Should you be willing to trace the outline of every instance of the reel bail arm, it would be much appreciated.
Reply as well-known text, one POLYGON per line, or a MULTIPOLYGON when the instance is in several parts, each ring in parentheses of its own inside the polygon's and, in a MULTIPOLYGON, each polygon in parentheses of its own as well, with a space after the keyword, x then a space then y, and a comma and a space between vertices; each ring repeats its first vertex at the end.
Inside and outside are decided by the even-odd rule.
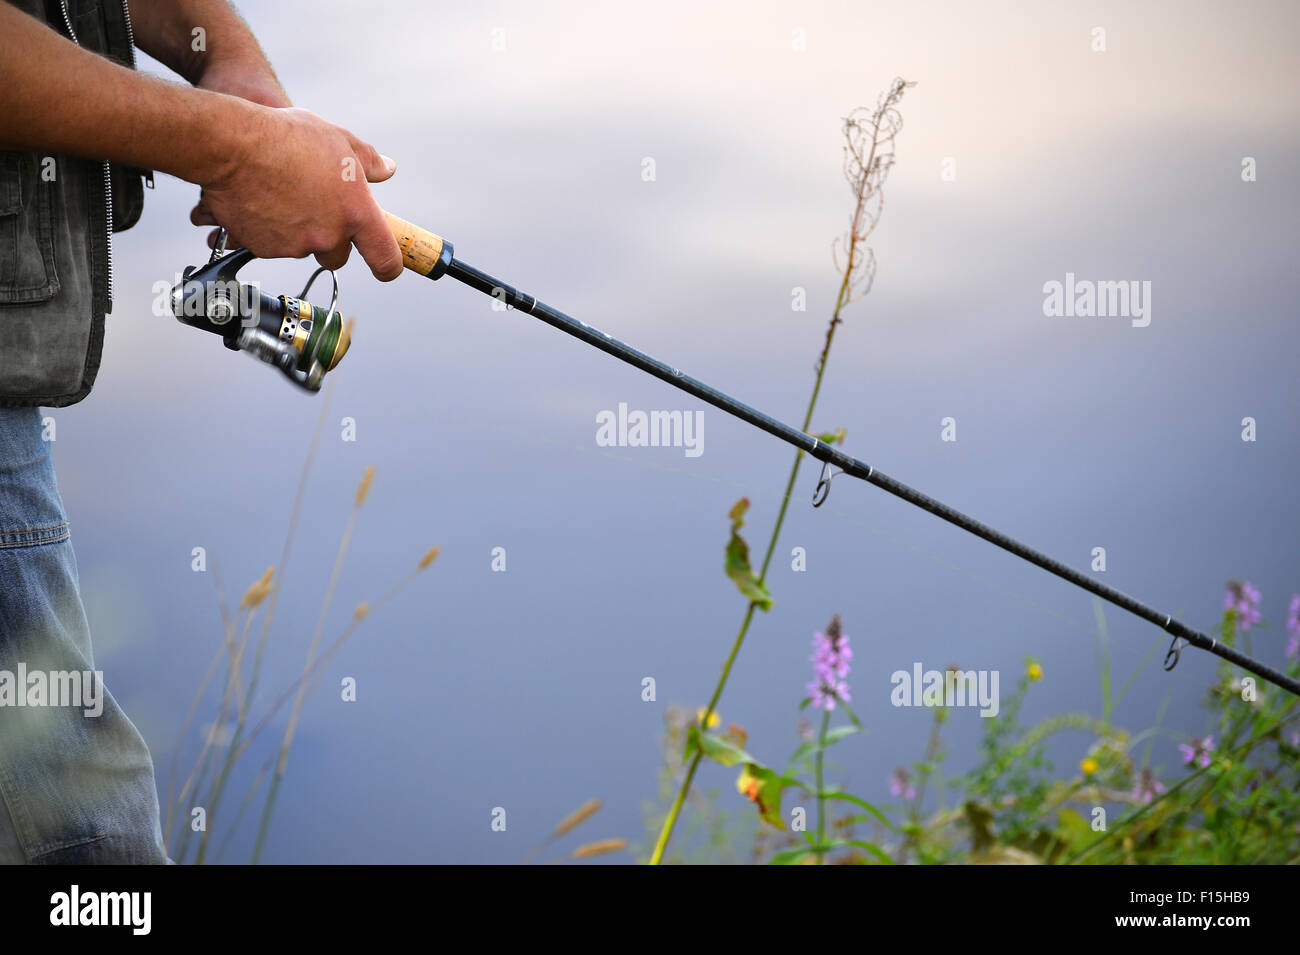
POLYGON ((350 335, 337 308, 339 291, 336 274, 330 271, 333 288, 329 308, 313 305, 305 298, 314 282, 325 269, 317 268, 298 297, 284 295, 274 298, 262 293, 257 283, 243 284, 238 279, 238 272, 255 257, 247 248, 226 252, 226 232, 221 228, 207 265, 187 267, 171 295, 172 314, 182 323, 220 336, 227 348, 243 351, 277 368, 298 387, 311 392, 320 391, 325 374, 338 365, 350 346, 350 335))

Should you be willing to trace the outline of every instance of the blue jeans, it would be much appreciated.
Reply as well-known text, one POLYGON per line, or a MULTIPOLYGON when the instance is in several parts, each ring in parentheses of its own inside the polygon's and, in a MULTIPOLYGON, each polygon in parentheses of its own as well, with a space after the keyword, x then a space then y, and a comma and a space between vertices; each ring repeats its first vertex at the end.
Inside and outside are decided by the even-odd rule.
POLYGON ((38 408, 0 409, 0 863, 165 863, 153 766, 143 738, 97 677, 68 526, 38 408))

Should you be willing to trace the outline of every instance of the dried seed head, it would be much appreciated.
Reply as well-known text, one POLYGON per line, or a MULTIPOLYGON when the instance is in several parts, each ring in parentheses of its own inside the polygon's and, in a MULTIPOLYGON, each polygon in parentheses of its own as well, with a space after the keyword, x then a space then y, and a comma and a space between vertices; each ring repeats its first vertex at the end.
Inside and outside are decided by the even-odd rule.
POLYGON ((239 606, 241 610, 255 608, 263 601, 271 589, 271 583, 274 572, 274 567, 268 567, 260 579, 252 584, 244 594, 239 606))
POLYGON ((365 617, 369 611, 369 602, 364 601, 356 607, 354 614, 354 620, 359 621, 365 617))
POLYGON ((436 558, 440 552, 440 548, 436 546, 430 549, 423 557, 419 564, 419 569, 426 569, 436 558))
POLYGON ((587 801, 575 811, 558 823, 552 833, 552 838, 557 838, 581 824, 601 809, 602 801, 594 798, 587 801))
POLYGON ((355 501, 356 506, 361 506, 366 498, 375 472, 374 465, 367 467, 363 475, 356 494, 355 501))
POLYGON ((624 850, 627 846, 627 840, 622 838, 612 838, 582 845, 575 849, 571 855, 572 858, 577 859, 612 853, 624 850))

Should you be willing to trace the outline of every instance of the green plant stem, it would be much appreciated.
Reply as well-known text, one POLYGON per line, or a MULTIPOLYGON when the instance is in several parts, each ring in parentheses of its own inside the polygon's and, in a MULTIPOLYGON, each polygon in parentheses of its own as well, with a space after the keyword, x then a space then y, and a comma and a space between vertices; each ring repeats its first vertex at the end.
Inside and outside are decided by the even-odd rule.
MULTIPOLYGON (((852 253, 849 267, 846 271, 817 368, 815 383, 801 428, 806 432, 811 425, 836 327, 840 322, 840 313, 849 296, 852 253)), ((703 754, 698 749, 694 755, 681 787, 665 819, 649 863, 659 865, 703 754)), ((760 586, 764 584, 785 518, 804 454, 800 449, 795 456, 775 523, 758 577, 760 586)), ((700 724, 705 727, 720 698, 753 618, 757 603, 750 602, 747 611, 700 724)))
POLYGON ((826 741, 826 736, 829 725, 830 711, 826 710, 823 714, 819 737, 819 748, 816 754, 815 770, 818 805, 817 855, 818 865, 824 864, 825 828, 825 802, 823 772, 823 760, 826 741))
MULTIPOLYGON (((852 155, 857 173, 849 177, 855 193, 855 206, 847 236, 846 261, 842 269, 841 282, 816 369, 816 377, 802 426, 806 433, 810 428, 836 329, 841 323, 841 313, 854 299, 854 282, 863 279, 858 266, 867 261, 863 247, 878 222, 881 206, 872 204, 884 182, 890 163, 880 161, 893 155, 887 151, 899 126, 890 117, 908 83, 896 79, 888 94, 882 97, 872 120, 873 130, 865 159, 850 136, 847 151, 852 155)), ((664 821, 650 864, 659 865, 703 753, 696 750, 680 791, 664 821)), ((758 579, 759 585, 763 586, 783 526, 804 453, 801 449, 796 454, 758 579)), ((703 730, 721 695, 752 618, 755 605, 752 601, 700 725, 703 730)), ((873 279, 869 274, 859 294, 864 295, 870 290, 873 279)))

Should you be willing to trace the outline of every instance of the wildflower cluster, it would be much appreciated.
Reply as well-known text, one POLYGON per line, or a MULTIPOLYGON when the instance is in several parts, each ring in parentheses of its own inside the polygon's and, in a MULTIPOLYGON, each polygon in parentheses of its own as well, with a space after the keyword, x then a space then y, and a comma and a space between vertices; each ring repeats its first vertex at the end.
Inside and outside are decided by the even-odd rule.
POLYGON ((837 701, 851 702, 850 689, 846 681, 850 668, 849 662, 853 654, 848 636, 843 634, 839 615, 834 615, 825 633, 815 633, 812 641, 814 678, 807 686, 812 706, 830 711, 834 710, 837 701))
POLYGON ((1224 610, 1231 613, 1235 623, 1244 633, 1261 620, 1260 604, 1261 598, 1260 591, 1247 581, 1233 580, 1229 582, 1224 601, 1224 610))

